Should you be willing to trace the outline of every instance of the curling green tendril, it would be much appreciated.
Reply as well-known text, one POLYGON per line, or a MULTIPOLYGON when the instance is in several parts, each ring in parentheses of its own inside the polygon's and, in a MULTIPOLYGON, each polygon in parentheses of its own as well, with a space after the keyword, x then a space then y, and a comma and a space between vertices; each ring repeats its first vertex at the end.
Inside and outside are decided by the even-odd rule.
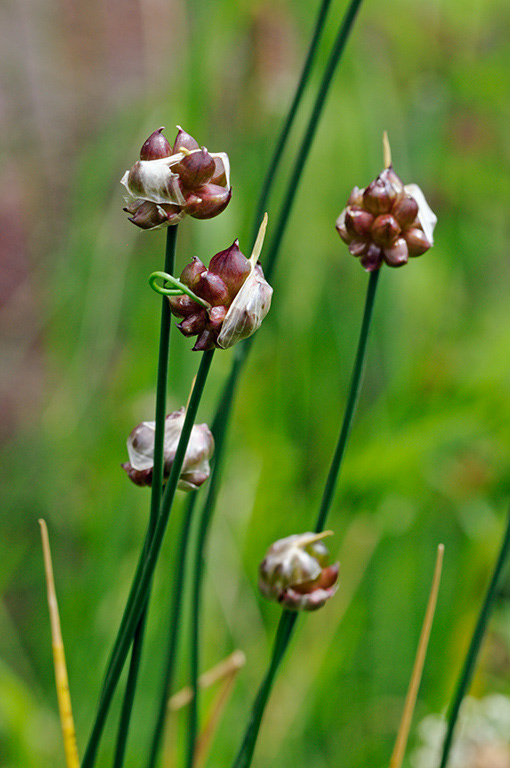
POLYGON ((185 294, 204 308, 209 310, 211 306, 209 303, 192 292, 191 289, 178 279, 167 273, 162 271, 154 271, 149 278, 149 286, 156 292, 165 296, 177 296, 185 294), (168 288, 157 283, 159 279, 172 284, 175 288, 168 288))

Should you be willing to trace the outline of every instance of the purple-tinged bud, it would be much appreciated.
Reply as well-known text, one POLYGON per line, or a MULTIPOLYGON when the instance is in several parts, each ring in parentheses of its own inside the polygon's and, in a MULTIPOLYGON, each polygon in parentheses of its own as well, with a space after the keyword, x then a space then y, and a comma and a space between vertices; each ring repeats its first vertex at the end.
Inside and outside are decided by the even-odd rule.
POLYGON ((345 215, 345 226, 348 233, 355 239, 366 239, 370 236, 372 225, 374 221, 373 215, 362 209, 351 206, 348 206, 345 215))
POLYGON ((354 256, 358 257, 362 255, 367 249, 368 245, 366 241, 361 241, 357 240, 349 243, 348 248, 349 252, 354 256))
POLYGON ((228 289, 225 283, 219 275, 206 271, 201 274, 199 279, 195 285, 195 292, 198 296, 206 301, 213 306, 228 303, 229 299, 228 289))
POLYGON ((186 155, 181 162, 174 167, 174 172, 178 172, 183 189, 188 190, 193 190, 206 184, 212 179, 215 169, 215 161, 204 147, 202 149, 186 155))
POLYGON ((407 244, 403 237, 398 237, 394 244, 387 248, 384 248, 384 261, 390 266, 397 267, 402 266, 407 263, 409 254, 407 244))
POLYGON ((227 307, 223 306, 216 306, 211 308, 208 313, 209 315, 209 320, 211 329, 215 331, 219 331, 227 313, 227 307))
POLYGON ((394 206, 392 210, 392 215, 396 218, 399 223, 401 228, 404 229, 408 228, 415 220, 418 212, 418 205, 415 199, 407 194, 399 200, 394 206))
POLYGON ((199 149, 199 145, 197 141, 189 134, 183 130, 180 126, 177 126, 178 132, 174 143, 173 150, 174 155, 179 152, 183 149, 190 151, 194 150, 199 149))
POLYGON ((392 165, 386 168, 380 173, 379 178, 384 182, 389 184, 393 189, 397 197, 398 198, 404 194, 404 185, 401 179, 395 172, 392 165))
POLYGON ((351 192, 347 202, 347 206, 362 207, 363 205, 363 197, 364 189, 360 189, 356 185, 351 192))
POLYGON ((427 251, 432 245, 427 238, 422 230, 418 228, 410 228, 403 233, 409 252, 409 256, 414 257, 421 255, 427 251))
MULTIPOLYGON (((194 490, 208 478, 210 470, 209 464, 214 448, 214 439, 206 424, 193 425, 178 485, 181 490, 194 490)), ((127 442, 129 462, 121 465, 133 482, 139 485, 152 485, 154 454, 155 422, 141 422, 131 433, 127 442)), ((168 479, 174 459, 185 417, 185 408, 168 415, 165 421, 164 452, 164 483, 168 479)))
MULTIPOLYGON (((191 337, 200 334, 205 328, 207 321, 207 317, 205 309, 203 309, 195 314, 189 315, 184 319, 177 326, 184 336, 191 337)), ((197 308, 199 305, 195 303, 197 308)))
POLYGON ((328 565, 329 554, 321 539, 332 532, 326 532, 321 534, 308 533, 293 535, 277 541, 270 547, 259 569, 259 589, 266 598, 276 601, 288 610, 315 610, 322 606, 335 592, 338 575, 338 564, 328 565))
POLYGON ((138 198, 122 209, 127 212, 133 214, 128 220, 142 229, 148 230, 161 228, 162 226, 174 225, 181 221, 184 215, 181 208, 175 205, 159 204, 138 198))
POLYGON ((363 197, 363 204, 365 209, 375 216, 389 212, 397 198, 397 193, 391 184, 382 178, 382 173, 364 190, 363 197))
POLYGON ((140 159, 146 161, 159 159, 171 156, 172 154, 172 148, 165 136, 161 135, 164 128, 164 126, 153 132, 143 144, 140 153, 140 159))
POLYGON ((167 296, 173 314, 177 317, 182 318, 188 317, 197 313, 199 306, 197 302, 187 295, 182 295, 178 296, 167 296))
POLYGON ((215 165, 215 169, 212 177, 210 181, 214 184, 224 187, 228 187, 228 179, 227 170, 225 166, 225 163, 221 157, 216 156, 214 159, 215 165))
POLYGON ((206 328, 198 337, 192 351, 207 351, 215 347, 216 333, 213 329, 206 328))
POLYGON ((185 266, 180 276, 180 281, 192 289, 195 287, 199 280, 201 275, 206 271, 206 267, 196 255, 189 264, 185 266))
POLYGON ((249 261, 242 253, 239 248, 239 242, 237 238, 229 248, 216 254, 212 257, 209 266, 209 271, 220 276, 226 285, 232 298, 236 295, 251 271, 251 266, 249 261))
POLYGON ((342 239, 346 244, 350 243, 352 239, 348 232, 345 224, 346 212, 347 209, 343 209, 337 219, 335 223, 335 227, 338 233, 342 239))
POLYGON ((186 198, 185 212, 195 218, 200 219, 208 219, 219 215, 227 206, 230 201, 232 194, 232 188, 228 189, 212 183, 208 183, 190 193, 186 198))
POLYGON ((396 219, 390 214, 382 214, 373 221, 372 232, 372 237, 375 243, 383 247, 389 247, 396 239, 400 233, 401 229, 396 219))
POLYGON ((367 272, 372 272, 378 270, 381 266, 383 262, 383 256, 382 249, 374 243, 370 243, 365 253, 361 255, 360 262, 367 272))

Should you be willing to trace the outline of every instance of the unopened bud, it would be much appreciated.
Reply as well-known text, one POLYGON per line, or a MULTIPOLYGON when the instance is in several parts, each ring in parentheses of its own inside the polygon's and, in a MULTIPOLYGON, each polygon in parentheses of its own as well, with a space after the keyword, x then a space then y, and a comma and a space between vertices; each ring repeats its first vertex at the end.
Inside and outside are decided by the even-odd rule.
POLYGON ((424 232, 420 229, 416 228, 411 228, 406 231, 404 236, 409 250, 409 256, 415 257, 424 254, 431 246, 431 244, 426 237, 424 232))
MULTIPOLYGON (((209 461, 214 451, 214 440, 207 424, 193 425, 181 472, 178 487, 182 490, 196 490, 208 477, 210 472, 209 461)), ((147 486, 152 485, 154 456, 155 422, 143 422, 133 429, 129 437, 127 443, 129 462, 122 465, 130 478, 136 485, 147 486)), ((164 449, 164 484, 168 480, 177 448, 185 418, 185 408, 167 415, 165 422, 164 449)))
POLYGON ((374 219, 373 215, 367 211, 349 205, 346 210, 345 219, 345 226, 347 231, 353 238, 364 239, 369 237, 374 219))
POLYGON ((192 217, 199 219, 207 219, 212 218, 220 214, 227 206, 230 201, 232 194, 232 190, 212 183, 208 183, 196 189, 186 197, 185 212, 192 217))
POLYGON ((217 340, 217 345, 223 349, 229 348, 239 341, 252 335, 260 326, 270 307, 273 290, 264 277, 261 265, 257 263, 253 268, 250 274, 246 279, 231 305, 227 313, 217 340))
POLYGON ((173 150, 173 154, 179 153, 183 149, 190 151, 199 149, 199 144, 190 134, 185 131, 179 126, 177 126, 178 132, 174 143, 173 150))
POLYGON ((177 223, 182 220, 184 214, 179 206, 164 204, 158 204, 138 198, 124 208, 125 211, 133 215, 128 219, 134 224, 142 229, 150 230, 177 223))
POLYGON ((189 190, 195 189, 208 183, 213 177, 216 165, 214 160, 204 147, 202 149, 186 155, 183 159, 174 169, 179 175, 182 187, 189 190))
POLYGON ((172 154, 172 149, 167 139, 162 133, 164 126, 153 132, 143 144, 140 153, 140 159, 146 161, 159 159, 171 156, 172 154))
POLYGON ((384 253, 384 259, 387 264, 394 267, 402 266, 407 263, 409 254, 406 241, 403 237, 399 237, 390 247, 384 248, 383 255, 384 253))
POLYGON ((220 276, 227 286, 232 299, 238 293, 242 285, 250 273, 251 269, 250 263, 242 253, 239 247, 239 241, 236 239, 230 248, 220 252, 213 256, 209 265, 209 271, 220 276))
POLYGON ((393 243, 400 233, 401 229, 396 219, 390 214, 381 214, 373 221, 372 232, 372 237, 375 243, 383 247, 389 247, 393 243))
POLYGON ((323 536, 331 535, 331 531, 320 534, 308 533, 293 535, 277 541, 269 548, 259 568, 259 588, 264 596, 279 603, 288 610, 315 610, 322 606, 335 593, 339 567, 337 563, 329 566, 329 553, 322 540, 323 536))

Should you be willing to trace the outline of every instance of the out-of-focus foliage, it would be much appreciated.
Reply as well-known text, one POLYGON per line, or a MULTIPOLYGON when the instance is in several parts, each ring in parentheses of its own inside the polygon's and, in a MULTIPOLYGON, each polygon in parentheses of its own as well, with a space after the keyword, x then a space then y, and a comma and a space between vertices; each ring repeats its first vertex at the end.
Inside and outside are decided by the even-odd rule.
MULTIPOLYGON (((341 562, 340 591, 319 613, 303 619, 267 713, 255 758, 257 766, 362 768, 387 764, 407 685, 438 542, 447 547, 443 580, 417 715, 441 711, 449 700, 500 539, 510 488, 510 262, 508 258, 510 191, 510 5, 504 0, 365 1, 329 98, 275 273, 273 307, 258 335, 242 385, 229 438, 231 450, 209 546, 202 662, 207 669, 238 646, 248 655, 214 747, 212 765, 228 765, 239 743, 251 698, 263 672, 280 609, 262 602, 256 591, 257 565, 271 541, 313 526, 346 395, 367 278, 338 237, 333 225, 354 183, 364 187, 382 168, 381 132, 388 129, 396 170, 406 182, 418 182, 439 217, 435 248, 400 271, 383 269, 363 393, 329 525, 337 532, 330 549, 341 562)), ((317 4, 284 0, 217 3, 95 0, 83 5, 29 0, 2 8, 0 64, 2 281, 0 287, 1 367, 0 694, 1 766, 63 765, 37 517, 48 520, 80 750, 84 751, 103 672, 141 545, 149 504, 148 493, 130 484, 119 466, 126 458, 125 440, 134 422, 152 419, 160 300, 148 287, 148 275, 163 264, 164 232, 140 233, 124 219, 120 177, 151 130, 165 124, 170 141, 178 122, 212 150, 230 153, 234 196, 228 210, 214 221, 187 221, 179 228, 177 272, 195 254, 205 261, 239 236, 242 250, 249 251, 254 201, 304 56, 317 4)), ((157 573, 145 659, 126 766, 143 765, 162 665, 169 585, 181 517, 176 509, 157 573)), ((472 693, 509 692, 508 576, 484 650, 472 693)), ((198 360, 186 339, 173 334, 169 412, 185 403, 198 360)), ((210 419, 233 353, 218 352, 199 421, 210 419)), ((323 64, 345 6, 335 0, 319 64, 323 64)), ((110 763, 117 721, 114 711, 107 730, 101 765, 110 763)), ((277 217, 279 185, 269 205, 269 235, 277 217)), ((316 70, 304 104, 308 109, 320 76, 316 70)))

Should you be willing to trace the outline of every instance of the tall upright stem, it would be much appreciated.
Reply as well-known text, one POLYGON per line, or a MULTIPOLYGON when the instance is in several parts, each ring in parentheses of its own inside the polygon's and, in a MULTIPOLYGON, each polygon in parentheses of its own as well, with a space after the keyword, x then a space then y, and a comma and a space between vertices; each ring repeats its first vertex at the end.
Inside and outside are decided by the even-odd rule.
MULTIPOLYGON (((154 453, 149 526, 144 548, 146 553, 155 528, 162 495, 164 464, 164 445, 167 384, 169 360, 171 321, 170 305, 166 297, 162 297, 156 395, 154 453)), ((126 747, 142 652, 148 607, 143 612, 135 633, 128 676, 120 718, 113 768, 122 768, 126 747)), ((169 226, 167 232, 164 271, 170 274, 174 274, 177 231, 177 226, 169 226)))
POLYGON ((203 353, 188 407, 171 471, 162 500, 160 511, 152 537, 147 534, 147 549, 142 552, 112 653, 92 731, 83 760, 82 768, 91 768, 95 763, 97 751, 111 702, 139 621, 146 605, 152 579, 164 537, 191 432, 204 388, 214 353, 214 349, 203 353))
POLYGON ((469 689, 480 649, 497 593, 498 584, 507 558, 510 552, 510 508, 509 510, 507 523, 500 550, 494 569, 480 612, 459 679, 448 717, 448 724, 443 749, 440 768, 445 768, 447 764, 460 708, 463 700, 469 689))
MULTIPOLYGON (((237 345, 231 371, 222 393, 213 428, 216 445, 214 467, 207 496, 202 510, 199 537, 196 551, 194 571, 193 610, 191 647, 192 671, 191 684, 195 692, 190 719, 192 734, 196 731, 198 699, 197 675, 198 671, 198 650, 200 619, 199 615, 202 563, 207 537, 213 514, 223 466, 223 455, 224 441, 235 397, 238 381, 253 342, 253 337, 237 345)), ((362 0, 351 0, 341 23, 323 75, 316 99, 296 157, 268 253, 264 268, 266 279, 271 280, 299 185, 334 75, 352 30, 355 19, 362 0)), ((254 232, 256 233, 265 207, 278 165, 282 147, 285 143, 308 77, 315 52, 327 14, 328 6, 324 2, 320 9, 314 36, 291 110, 292 114, 285 124, 270 165, 257 206, 254 222, 254 232)))
MULTIPOLYGON (((370 274, 362 323, 347 402, 339 438, 327 479, 316 525, 316 532, 323 531, 329 512, 352 424, 361 386, 368 338, 379 276, 379 270, 370 274)), ((293 633, 297 615, 284 610, 282 614, 269 667, 254 702, 246 731, 239 751, 231 768, 249 768, 251 763, 263 715, 274 680, 293 633)))

